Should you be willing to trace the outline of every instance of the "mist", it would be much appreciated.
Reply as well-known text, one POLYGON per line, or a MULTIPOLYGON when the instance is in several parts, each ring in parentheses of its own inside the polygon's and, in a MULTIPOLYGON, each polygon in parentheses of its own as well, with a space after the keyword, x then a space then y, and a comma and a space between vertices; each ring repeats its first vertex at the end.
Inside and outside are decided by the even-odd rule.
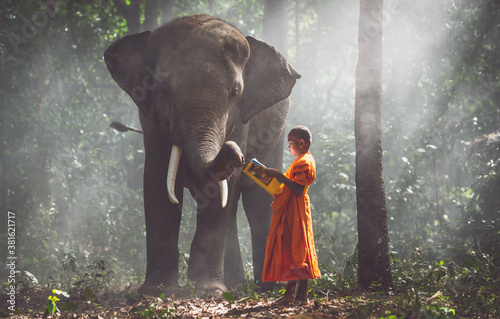
MULTIPOLYGON (((144 280, 146 255, 142 186, 144 155, 141 135, 132 132, 120 133, 108 127, 113 120, 140 128, 137 106, 111 79, 102 60, 103 51, 112 41, 128 32, 125 20, 111 5, 101 3, 92 8, 78 3, 70 7, 58 1, 50 13, 37 4, 18 4, 2 11, 0 53, 2 67, 0 134, 1 211, 15 213, 17 266, 21 282, 41 284, 56 288, 82 281, 81 285, 136 286, 144 280), (98 284, 87 275, 96 271, 103 275, 98 284)), ((487 1, 424 0, 415 2, 388 0, 384 2, 383 41, 383 134, 384 172, 392 252, 401 260, 415 255, 415 251, 425 251, 430 256, 453 255, 445 248, 463 244, 458 238, 473 238, 481 242, 482 223, 497 229, 495 208, 481 203, 484 190, 499 190, 488 183, 494 175, 498 177, 498 138, 477 151, 473 147, 477 137, 496 134, 500 121, 499 95, 498 30, 500 21, 498 7, 487 1)), ((313 134, 312 152, 318 165, 317 179, 310 189, 316 246, 323 273, 354 276, 346 261, 354 254, 357 243, 354 126, 355 71, 357 64, 359 2, 350 0, 332 1, 286 1, 286 57, 302 76, 292 92, 287 131, 298 124, 308 125, 313 134)), ((175 1, 174 16, 206 12, 226 20, 246 35, 262 38, 264 2, 216 1, 175 1)), ((180 241, 180 285, 187 285, 186 271, 190 245, 196 225, 196 207, 186 190, 180 241)), ((241 207, 238 214, 240 244, 248 276, 252 275, 250 231, 241 207)), ((7 247, 7 219, 2 218, 2 247, 7 247)), ((498 248, 481 246, 482 250, 498 258, 498 248)), ((284 171, 293 159, 284 146, 284 171)), ((2 279, 8 277, 8 268, 2 267, 2 279)), ((2 257, 6 261, 7 251, 2 248, 2 257)))

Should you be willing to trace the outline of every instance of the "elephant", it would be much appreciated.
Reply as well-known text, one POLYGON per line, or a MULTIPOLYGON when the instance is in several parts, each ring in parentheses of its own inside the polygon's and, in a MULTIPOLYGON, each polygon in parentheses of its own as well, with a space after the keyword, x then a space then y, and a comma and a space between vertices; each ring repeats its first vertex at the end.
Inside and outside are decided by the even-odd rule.
POLYGON ((147 260, 145 280, 137 292, 156 295, 161 287, 174 287, 178 285, 179 261, 178 241, 184 189, 189 189, 197 204, 197 223, 188 263, 188 276, 198 291, 220 294, 244 281, 244 270, 240 251, 236 226, 236 212, 240 196, 250 226, 254 277, 260 286, 265 247, 272 213, 270 206, 273 198, 241 172, 246 160, 254 157, 273 167, 281 167, 283 159, 283 133, 289 109, 289 97, 296 82, 301 76, 273 46, 250 36, 246 37, 230 24, 209 15, 192 15, 176 19, 153 30, 124 36, 111 44, 104 52, 104 61, 113 79, 132 99, 139 109, 145 152, 143 189, 146 231, 147 260))

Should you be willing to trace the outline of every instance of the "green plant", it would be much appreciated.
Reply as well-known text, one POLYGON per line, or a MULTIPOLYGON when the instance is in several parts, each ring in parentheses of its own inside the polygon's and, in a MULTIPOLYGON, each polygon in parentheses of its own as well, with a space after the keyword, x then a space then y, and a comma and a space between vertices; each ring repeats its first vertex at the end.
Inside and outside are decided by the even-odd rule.
POLYGON ((69 291, 73 289, 79 290, 85 294, 87 299, 90 299, 89 294, 92 293, 107 286, 113 277, 114 273, 112 270, 107 269, 107 263, 103 260, 82 260, 73 252, 64 253, 61 263, 61 270, 57 269, 52 272, 49 277, 50 282, 49 286, 53 287, 58 286, 69 291))
POLYGON ((228 302, 227 307, 231 308, 231 305, 235 303, 235 299, 233 294, 230 292, 224 292, 222 295, 224 299, 228 302))
POLYGON ((57 295, 61 295, 68 298, 71 296, 66 292, 61 290, 54 289, 53 288, 52 293, 56 295, 50 295, 48 298, 48 305, 46 309, 45 310, 45 315, 55 315, 56 313, 60 313, 59 307, 58 309, 56 302, 60 300, 57 296, 57 295))
POLYGON ((167 307, 169 306, 163 307, 161 305, 163 302, 164 294, 161 294, 161 296, 157 298, 154 298, 138 309, 135 313, 139 318, 163 318, 167 319, 176 317, 175 314, 177 310, 177 306, 175 303, 173 308, 167 307))

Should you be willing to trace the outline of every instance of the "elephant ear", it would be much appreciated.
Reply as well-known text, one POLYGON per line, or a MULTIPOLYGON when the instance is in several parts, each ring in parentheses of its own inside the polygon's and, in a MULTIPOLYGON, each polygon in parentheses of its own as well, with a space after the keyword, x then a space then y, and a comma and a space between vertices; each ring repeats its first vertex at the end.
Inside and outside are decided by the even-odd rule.
POLYGON ((145 117, 148 115, 151 103, 151 91, 145 88, 146 83, 148 66, 146 57, 147 55, 147 46, 151 31, 139 33, 125 36, 110 45, 104 52, 104 60, 110 73, 119 86, 132 98, 145 117))
POLYGON ((245 66, 244 73, 244 88, 242 96, 240 114, 242 123, 247 123, 251 117, 282 100, 287 98, 290 94, 296 82, 301 76, 275 48, 267 43, 248 36, 246 38, 250 46, 250 56, 245 66))

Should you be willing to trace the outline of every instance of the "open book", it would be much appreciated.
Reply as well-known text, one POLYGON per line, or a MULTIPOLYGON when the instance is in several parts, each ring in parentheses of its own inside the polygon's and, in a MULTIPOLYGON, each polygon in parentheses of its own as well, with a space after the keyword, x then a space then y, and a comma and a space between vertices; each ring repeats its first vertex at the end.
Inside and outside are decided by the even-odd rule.
POLYGON ((274 178, 269 178, 266 173, 267 167, 261 163, 256 159, 252 159, 248 164, 244 170, 244 173, 248 176, 272 195, 279 193, 281 193, 282 189, 281 187, 281 182, 274 178))

